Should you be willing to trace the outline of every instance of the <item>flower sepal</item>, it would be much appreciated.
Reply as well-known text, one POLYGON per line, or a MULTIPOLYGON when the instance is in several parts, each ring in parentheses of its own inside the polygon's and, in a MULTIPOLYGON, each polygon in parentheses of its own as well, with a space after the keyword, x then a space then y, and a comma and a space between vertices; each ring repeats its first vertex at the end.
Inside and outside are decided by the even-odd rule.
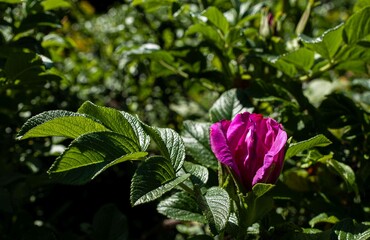
POLYGON ((270 194, 275 185, 273 184, 258 183, 253 186, 252 190, 246 194, 240 193, 238 194, 239 198, 239 203, 237 204, 238 208, 238 217, 239 227, 241 231, 245 231, 254 223, 258 221, 264 217, 273 207, 273 199, 271 194, 270 194))

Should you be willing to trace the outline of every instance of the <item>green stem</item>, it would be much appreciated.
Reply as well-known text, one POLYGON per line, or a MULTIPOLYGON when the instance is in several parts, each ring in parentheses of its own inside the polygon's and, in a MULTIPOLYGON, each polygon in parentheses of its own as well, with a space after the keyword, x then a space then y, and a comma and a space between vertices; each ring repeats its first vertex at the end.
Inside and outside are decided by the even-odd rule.
POLYGON ((180 183, 179 185, 184 191, 188 193, 192 196, 195 197, 195 195, 194 190, 189 187, 183 183, 180 183))

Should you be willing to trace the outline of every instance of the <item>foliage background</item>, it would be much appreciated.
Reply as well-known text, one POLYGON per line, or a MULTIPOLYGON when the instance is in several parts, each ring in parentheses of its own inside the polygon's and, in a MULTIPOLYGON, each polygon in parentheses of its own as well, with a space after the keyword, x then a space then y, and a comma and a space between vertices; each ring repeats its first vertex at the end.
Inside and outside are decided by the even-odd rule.
MULTIPOLYGON (((369 124, 369 38, 364 38, 359 48, 346 55, 346 44, 342 42, 343 53, 332 62, 318 58, 305 62, 300 58, 274 64, 273 58, 305 47, 310 49, 310 38, 298 37, 297 33, 313 38, 321 36, 324 32, 337 26, 366 5, 366 1, 326 1, 318 2, 302 0, 282 1, 161 1, 113 1, 104 5, 100 2, 86 1, 18 0, 0 0, 0 43, 0 130, 2 134, 0 145, 0 236, 4 239, 73 239, 107 239, 102 236, 115 224, 101 224, 114 215, 122 239, 182 239, 204 230, 204 225, 170 220, 156 212, 156 203, 131 208, 129 202, 129 185, 137 164, 128 163, 114 167, 84 186, 68 186, 55 183, 45 173, 60 151, 69 143, 66 139, 51 138, 16 141, 16 132, 29 117, 47 110, 60 109, 75 111, 85 100, 136 114, 145 122, 151 125, 169 127, 182 132, 184 120, 209 121, 208 111, 221 94, 232 88, 244 89, 244 106, 253 111, 274 117, 282 123, 294 141, 305 140, 318 134, 324 134, 334 143, 328 147, 308 152, 286 162, 285 169, 277 186, 280 199, 276 200, 276 211, 263 224, 267 226, 282 219, 293 225, 275 226, 277 233, 300 228, 327 230, 340 220, 348 218, 363 222, 369 219, 369 124), (320 161, 332 153, 336 160, 351 167, 356 176, 356 182, 342 178, 329 163, 320 161), (203 14, 210 7, 215 7, 227 17, 224 23, 214 9, 203 14), (310 15, 305 25, 305 12, 310 15), (313 218, 321 214, 327 214, 321 218, 313 218), (218 20, 212 20, 213 13, 218 20), (312 7, 308 13, 309 3, 312 7)), ((211 172, 210 185, 217 183, 215 172, 211 172)), ((310 59, 309 53, 302 58, 310 59)))

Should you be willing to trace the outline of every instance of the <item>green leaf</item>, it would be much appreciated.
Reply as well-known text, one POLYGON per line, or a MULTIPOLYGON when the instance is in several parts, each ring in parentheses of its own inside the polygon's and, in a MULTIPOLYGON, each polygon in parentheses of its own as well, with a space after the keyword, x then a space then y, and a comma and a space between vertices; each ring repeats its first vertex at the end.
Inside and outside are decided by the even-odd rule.
POLYGON ((335 225, 331 231, 330 237, 332 237, 329 239, 348 240, 366 240, 369 238, 370 234, 370 226, 358 223, 355 220, 351 219, 345 219, 335 225))
POLYGON ((366 0, 357 0, 354 6, 354 12, 356 12, 366 7, 370 6, 370 1, 366 0))
POLYGON ((285 159, 289 159, 294 156, 306 150, 308 150, 315 147, 323 147, 333 143, 323 135, 321 134, 306 140, 296 143, 291 143, 285 155, 285 159))
POLYGON ((109 131, 103 125, 89 118, 85 115, 62 110, 54 110, 50 111, 44 112, 33 117, 26 121, 26 122, 22 127, 17 136, 18 139, 25 139, 33 137, 60 136, 71 138, 75 138, 83 134, 92 132, 105 131, 109 131))
POLYGON ((2 1, 2 3, 6 3, 13 4, 21 3, 24 1, 22 0, 0 0, 0 4, 2 1))
POLYGON ((345 164, 340 162, 333 159, 328 159, 327 161, 326 159, 326 164, 338 174, 345 182, 348 190, 353 191, 357 194, 355 195, 359 195, 359 192, 358 187, 356 181, 355 174, 351 167, 345 164))
POLYGON ((340 221, 339 220, 337 217, 336 217, 332 215, 330 216, 329 217, 327 213, 321 213, 313 218, 309 221, 309 225, 310 225, 312 229, 317 223, 327 223, 334 224, 340 221))
POLYGON ((341 63, 345 63, 349 61, 369 61, 370 59, 370 51, 368 50, 369 48, 358 45, 346 45, 342 47, 336 55, 336 59, 341 63))
POLYGON ((126 216, 122 214, 118 208, 113 204, 108 204, 101 207, 94 216, 93 220, 92 229, 93 230, 92 235, 94 240, 124 240, 128 239, 128 222, 126 216))
POLYGON ((345 22, 343 33, 343 38, 346 43, 350 45, 353 45, 357 43, 370 34, 370 7, 366 7, 355 13, 345 22))
POLYGON ((202 34, 204 38, 208 40, 217 46, 221 48, 223 40, 222 39, 220 35, 214 28, 203 23, 199 23, 192 25, 187 29, 186 34, 187 35, 198 34, 202 34))
POLYGON ((193 184, 201 185, 205 185, 207 183, 209 174, 207 168, 201 165, 195 164, 188 162, 184 162, 184 168, 186 172, 191 174, 190 179, 191 180, 193 184))
POLYGON ((314 52, 308 49, 304 48, 299 48, 298 50, 276 57, 272 57, 266 58, 267 62, 269 63, 286 74, 291 77, 295 77, 297 73, 297 69, 301 69, 307 72, 310 70, 314 63, 314 52))
POLYGON ((219 233, 225 228, 229 218, 230 214, 230 198, 227 192, 223 189, 219 187, 213 187, 208 189, 205 195, 203 196, 199 188, 195 188, 196 195, 197 201, 210 226, 211 231, 215 236, 219 233))
POLYGON ((177 0, 133 0, 131 4, 133 6, 137 6, 139 5, 143 6, 146 10, 146 12, 152 12, 162 7, 167 6, 175 2, 177 2, 177 0))
MULTIPOLYGON (((113 131, 121 134, 131 139, 139 144, 138 136, 136 134, 131 123, 124 117, 130 114, 123 114, 119 111, 112 108, 98 106, 88 101, 87 100, 78 110, 77 112, 87 114, 90 116, 94 117, 103 123, 107 127, 113 131)), ((132 117, 131 120, 132 122, 132 117)), ((141 130, 136 130, 139 131, 141 130)))
POLYGON ((244 91, 235 89, 231 89, 223 93, 218 100, 214 103, 209 112, 210 116, 212 122, 217 122, 224 119, 230 120, 234 118, 236 114, 246 111, 251 110, 251 104, 248 102, 248 98, 244 91))
POLYGON ((181 168, 184 162, 185 158, 185 146, 183 141, 177 132, 171 129, 167 128, 162 128, 152 127, 142 123, 144 129, 154 141, 157 145, 161 153, 166 159, 170 160, 175 171, 178 172, 181 168))
POLYGON ((144 203, 152 201, 158 198, 167 192, 171 190, 179 184, 186 180, 191 174, 184 174, 178 177, 177 177, 174 169, 168 159, 164 158, 160 156, 155 156, 148 159, 140 165, 133 176, 131 184, 130 199, 132 206, 135 206, 144 203))
POLYGON ((70 2, 63 0, 45 0, 41 2, 41 4, 43 7, 45 11, 54 10, 54 9, 63 8, 70 8, 71 6, 70 2))
POLYGON ((157 208, 158 212, 172 219, 183 221, 194 221, 202 223, 206 223, 207 222, 200 209, 197 202, 190 196, 184 192, 177 192, 170 197, 160 202, 157 208))
POLYGON ((218 232, 219 232, 224 229, 229 218, 230 212, 230 199, 228 194, 224 189, 217 187, 213 187, 209 189, 208 189, 206 193, 205 198, 209 208, 211 214, 207 214, 206 217, 208 218, 209 224, 214 226, 217 231, 218 232))
POLYGON ((130 153, 116 159, 110 162, 103 167, 97 172, 96 172, 92 178, 92 179, 96 177, 96 176, 104 171, 110 167, 117 164, 130 160, 141 160, 149 154, 146 152, 136 152, 134 153, 130 153))
POLYGON ((218 162, 210 147, 210 139, 209 134, 211 123, 199 123, 191 121, 184 121, 183 125, 184 129, 182 133, 182 138, 184 142, 187 152, 193 157, 195 161, 207 167, 217 170, 218 166, 218 162))
POLYGON ((128 154, 138 152, 139 150, 135 142, 125 136, 112 132, 95 132, 83 135, 75 139, 65 151, 56 160, 48 171, 48 172, 56 181, 71 184, 83 184, 93 179, 98 174, 108 167, 105 165, 112 164, 110 166, 122 161, 133 160, 143 157, 147 153, 138 153, 134 155, 125 156, 128 154))
POLYGON ((226 18, 220 10, 213 6, 212 6, 208 8, 201 14, 206 17, 207 17, 207 19, 219 29, 220 29, 225 36, 228 33, 229 25, 229 24, 226 18))
POLYGON ((345 25, 341 24, 324 32, 320 37, 316 38, 313 39, 303 35, 300 36, 301 41, 302 41, 306 48, 310 49, 318 53, 324 58, 331 60, 334 56, 336 52, 337 52, 343 41, 342 36, 344 26, 345 25))
POLYGON ((148 134, 146 134, 146 133, 142 127, 140 122, 138 118, 131 115, 131 114, 121 111, 120 113, 122 114, 131 125, 132 128, 135 133, 137 139, 142 150, 146 150, 148 147, 150 143, 150 138, 148 134))
POLYGON ((253 186, 252 191, 254 195, 255 199, 259 198, 263 196, 271 190, 275 186, 272 184, 258 183, 253 186))
POLYGON ((124 56, 127 56, 141 59, 143 58, 147 58, 152 59, 158 61, 164 61, 170 63, 174 61, 174 57, 173 56, 170 52, 161 50, 160 46, 152 43, 146 43, 148 44, 143 44, 139 47, 135 49, 127 50, 128 49, 124 48, 123 47, 121 51, 125 50, 124 52, 124 56))

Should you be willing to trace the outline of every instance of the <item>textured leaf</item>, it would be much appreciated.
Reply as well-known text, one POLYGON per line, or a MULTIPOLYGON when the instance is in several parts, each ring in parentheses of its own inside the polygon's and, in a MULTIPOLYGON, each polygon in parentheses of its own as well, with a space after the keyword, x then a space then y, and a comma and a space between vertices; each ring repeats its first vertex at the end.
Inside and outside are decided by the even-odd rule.
POLYGON ((101 124, 89 118, 85 115, 62 110, 55 110, 51 111, 44 112, 33 117, 26 121, 26 122, 22 127, 17 136, 18 139, 24 139, 34 137, 61 136, 71 138, 75 138, 83 134, 91 132, 104 131, 109 130, 101 124))
POLYGON ((314 147, 323 147, 328 145, 332 142, 323 135, 321 134, 306 140, 296 143, 294 143, 290 144, 285 156, 285 159, 288 159, 306 150, 310 149, 314 147))
POLYGON ((124 116, 131 125, 132 128, 135 133, 142 150, 146 150, 148 147, 150 143, 150 138, 148 134, 146 134, 146 133, 142 127, 140 121, 135 117, 128 113, 121 111, 120 113, 124 116))
POLYGON ((216 235, 222 231, 225 228, 229 218, 230 212, 230 199, 228 193, 224 189, 217 187, 211 187, 207 191, 204 197, 199 188, 195 188, 197 200, 199 205, 209 224, 211 230, 214 235, 216 235))
POLYGON ((152 201, 158 198, 167 192, 171 190, 176 186, 186 180, 191 174, 186 174, 176 177, 175 171, 168 159, 164 158, 160 156, 155 156, 150 158, 146 161, 142 163, 136 171, 132 179, 131 186, 130 196, 131 204, 134 206, 144 203, 152 201))
POLYGON ((221 30, 224 35, 226 35, 228 31, 229 27, 229 24, 226 18, 220 10, 213 6, 212 6, 208 8, 204 11, 202 15, 206 17, 207 17, 207 19, 219 29, 221 30))
POLYGON ((343 41, 342 37, 343 25, 344 24, 342 24, 335 27, 324 32, 320 37, 316 38, 313 39, 303 35, 301 36, 300 37, 305 46, 306 47, 318 53, 323 57, 330 60, 334 57, 335 54, 338 50, 343 41))
POLYGON ((208 220, 209 220, 211 225, 214 225, 218 232, 224 229, 228 220, 230 213, 230 201, 228 193, 225 190, 218 187, 213 187, 209 189, 208 188, 205 198, 209 208, 211 215, 207 215, 208 220))
POLYGON ((195 164, 188 162, 184 162, 184 168, 186 172, 191 174, 190 179, 191 180, 193 184, 202 185, 203 185, 207 183, 209 174, 207 168, 201 165, 195 164))
POLYGON ((177 192, 170 197, 160 202, 157 208, 158 212, 172 219, 175 219, 183 221, 195 221, 203 223, 207 222, 200 209, 197 202, 185 192, 177 192))
POLYGON ((166 159, 170 160, 175 171, 178 172, 181 168, 184 162, 185 156, 185 146, 183 141, 178 133, 171 129, 167 128, 162 128, 152 127, 142 123, 144 129, 154 141, 157 145, 161 153, 166 159))
POLYGON ((133 127, 130 122, 124 117, 128 115, 127 112, 125 115, 116 109, 98 106, 88 101, 87 100, 78 110, 79 113, 87 114, 97 119, 103 123, 107 127, 113 131, 121 134, 131 139, 139 144, 138 137, 133 129, 133 127))
POLYGON ((370 234, 370 226, 358 223, 351 219, 346 219, 336 224, 331 231, 331 238, 329 239, 348 240, 366 240, 369 238, 370 234))
POLYGON ((135 142, 128 138, 119 134, 112 132, 95 132, 93 133, 85 134, 75 139, 65 151, 56 160, 48 171, 49 174, 59 182, 71 184, 83 184, 89 181, 106 168, 106 165, 110 164, 112 161, 121 162, 129 160, 134 160, 138 157, 142 157, 142 155, 133 155, 130 157, 125 157, 125 155, 139 151, 139 150, 135 142))
POLYGON ((107 204, 100 208, 96 214, 94 215, 92 227, 93 231, 92 235, 94 240, 124 240, 128 239, 128 224, 126 216, 122 214, 116 206, 112 204, 107 204))
POLYGON ((199 123, 191 121, 186 121, 183 123, 184 129, 182 133, 182 138, 184 142, 187 152, 193 157, 195 161, 203 165, 204 166, 209 167, 216 170, 218 167, 218 162, 210 147, 210 139, 209 134, 211 123, 199 123))
POLYGON ((355 13, 345 22, 343 36, 345 42, 351 45, 358 43, 360 41, 368 35, 370 34, 370 7, 366 7, 355 13))
POLYGON ((223 93, 218 100, 214 103, 209 112, 210 112, 210 117, 212 122, 216 122, 225 119, 230 120, 237 114, 246 111, 248 111, 247 107, 251 107, 251 106, 247 99, 248 99, 246 95, 242 90, 232 89, 223 93))

